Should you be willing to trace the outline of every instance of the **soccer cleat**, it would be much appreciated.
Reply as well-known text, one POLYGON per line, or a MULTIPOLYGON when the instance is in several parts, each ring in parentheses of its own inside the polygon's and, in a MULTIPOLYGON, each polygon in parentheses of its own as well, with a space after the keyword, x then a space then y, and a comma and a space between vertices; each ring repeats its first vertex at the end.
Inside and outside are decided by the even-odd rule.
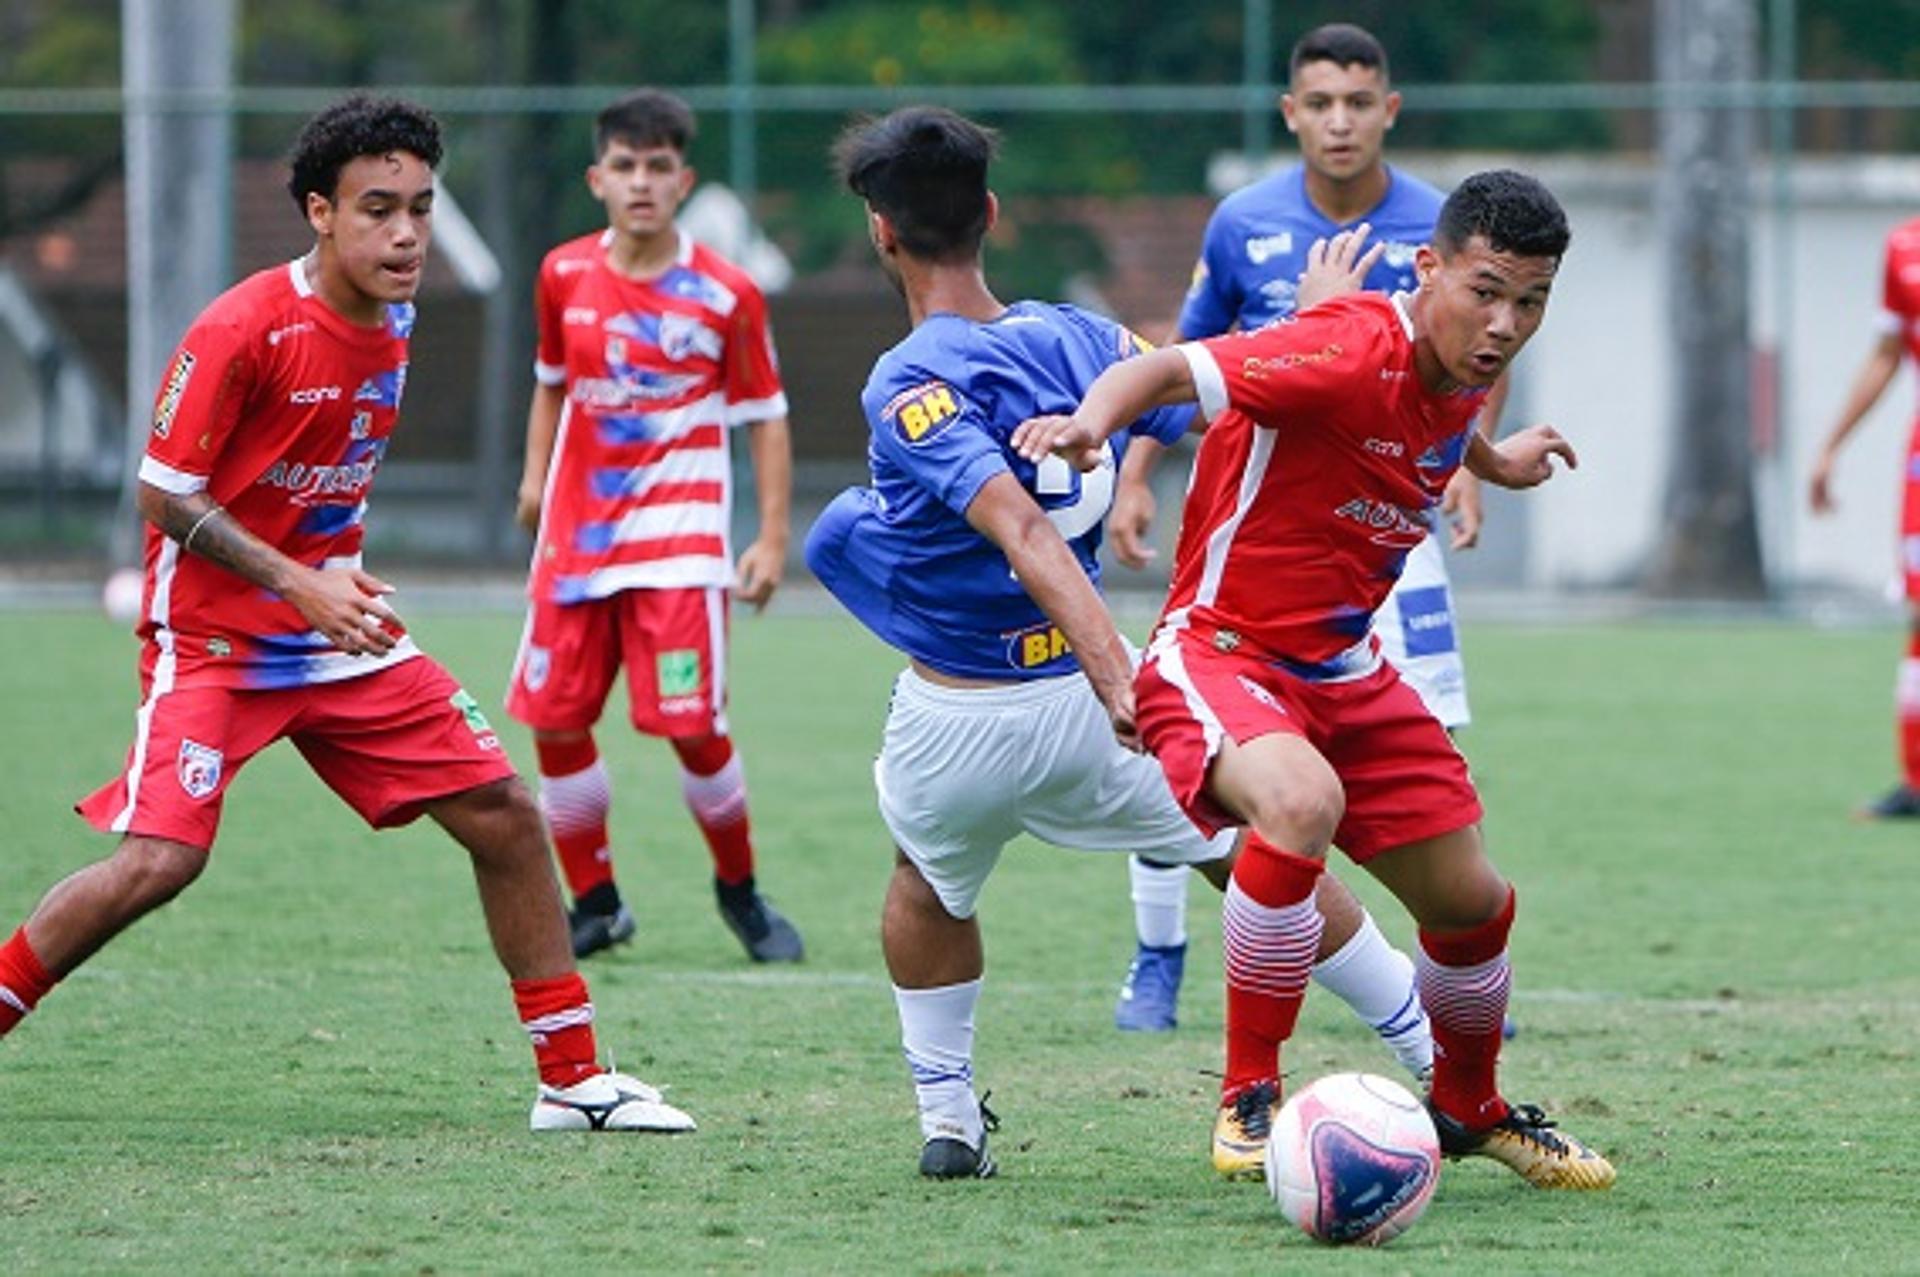
POLYGON ((1244 1088, 1232 1098, 1224 1101, 1217 1115, 1212 1136, 1212 1165, 1218 1173, 1229 1179, 1259 1179, 1264 1177, 1264 1161, 1274 1116, 1281 1104, 1278 1080, 1265 1080, 1244 1088))
POLYGON ((1166 1032, 1175 1029, 1178 996, 1182 980, 1187 946, 1183 944, 1163 947, 1139 944, 1122 985, 1115 1008, 1115 1026, 1122 1031, 1145 1032, 1166 1032))
POLYGON ((753 879, 749 877, 742 883, 731 885, 715 880, 716 900, 723 919, 754 962, 800 962, 804 956, 803 941, 796 928, 757 892, 753 879))
POLYGON ((1873 802, 1859 809, 1857 813, 1858 818, 1865 820, 1909 819, 1920 817, 1920 790, 1902 782, 1873 802))
POLYGON ((635 918, 623 903, 612 914, 576 909, 568 913, 572 950, 576 959, 584 958, 616 945, 630 941, 636 932, 635 918))
POLYGON ((1615 1181, 1616 1171, 1607 1159, 1560 1129, 1535 1105, 1511 1106, 1506 1117, 1485 1131, 1471 1132, 1462 1124, 1428 1104, 1443 1153, 1450 1157, 1483 1156, 1501 1162, 1539 1189, 1599 1190, 1609 1188, 1615 1181))
POLYGON ((920 1176, 933 1179, 991 1179, 997 1172, 997 1165, 988 1152, 988 1133, 998 1129, 998 1118, 981 1100, 982 1129, 977 1147, 967 1143, 958 1131, 953 1135, 935 1135, 924 1141, 919 1160, 920 1176))
POLYGON ((687 1114, 663 1101, 660 1091, 622 1072, 604 1071, 563 1089, 540 1084, 531 1115, 532 1131, 624 1131, 681 1132, 696 1130, 695 1121, 687 1114))

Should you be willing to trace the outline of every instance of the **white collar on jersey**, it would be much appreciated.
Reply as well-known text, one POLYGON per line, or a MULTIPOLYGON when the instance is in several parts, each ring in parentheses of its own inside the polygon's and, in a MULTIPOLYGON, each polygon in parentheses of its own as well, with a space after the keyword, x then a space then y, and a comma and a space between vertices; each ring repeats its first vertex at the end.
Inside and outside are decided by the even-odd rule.
POLYGON ((1396 291, 1390 295, 1390 300, 1400 320, 1407 338, 1411 341, 1416 339, 1416 331, 1408 309, 1411 293, 1403 291, 1396 291))
MULTIPOLYGON (((694 241, 685 231, 676 225, 675 229, 677 238, 675 265, 685 268, 691 265, 693 255, 694 241)), ((606 248, 611 246, 614 234, 613 230, 610 226, 604 231, 599 240, 600 247, 606 248)))
POLYGON ((312 296, 313 291, 304 269, 304 263, 307 255, 303 255, 289 262, 289 279, 298 297, 305 298, 312 296))

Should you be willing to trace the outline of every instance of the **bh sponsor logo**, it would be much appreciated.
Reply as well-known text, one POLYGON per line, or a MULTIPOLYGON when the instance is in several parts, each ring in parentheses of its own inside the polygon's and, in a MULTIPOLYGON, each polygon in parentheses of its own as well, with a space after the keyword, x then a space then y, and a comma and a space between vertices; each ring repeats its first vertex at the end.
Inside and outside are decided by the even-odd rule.
POLYGON ((1007 635, 1006 653, 1009 664, 1017 669, 1030 670, 1047 666, 1071 654, 1071 647, 1065 636, 1055 625, 1044 623, 1007 635))

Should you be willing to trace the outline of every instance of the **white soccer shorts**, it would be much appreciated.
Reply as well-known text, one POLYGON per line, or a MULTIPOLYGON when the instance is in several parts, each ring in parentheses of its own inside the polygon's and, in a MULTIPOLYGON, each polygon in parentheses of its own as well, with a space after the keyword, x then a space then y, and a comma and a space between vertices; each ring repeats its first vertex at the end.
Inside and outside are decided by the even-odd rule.
POLYGON ((1374 617, 1373 628, 1380 641, 1383 655, 1394 665, 1404 681, 1413 687, 1436 718, 1451 731, 1471 722, 1465 677, 1447 566, 1436 536, 1430 534, 1408 555, 1402 575, 1374 617))
POLYGON ((1210 840, 1180 811, 1154 758, 1129 752, 1115 741, 1109 719, 1082 673, 992 688, 953 688, 930 682, 908 669, 896 680, 882 748, 874 769, 880 813, 897 843, 955 918, 968 918, 1006 843, 1023 832, 1070 850, 1135 852, 1168 863, 1197 863, 1220 858, 1231 850, 1235 830, 1210 840))

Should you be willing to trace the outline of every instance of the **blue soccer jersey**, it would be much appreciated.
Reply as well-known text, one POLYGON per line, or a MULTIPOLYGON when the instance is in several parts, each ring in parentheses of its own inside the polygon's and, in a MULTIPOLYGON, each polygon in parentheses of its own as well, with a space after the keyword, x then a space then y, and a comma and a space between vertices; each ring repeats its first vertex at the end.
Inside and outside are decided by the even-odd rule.
POLYGON ((1107 462, 1084 475, 1056 456, 1036 465, 1016 455, 1007 443, 1015 427, 1034 415, 1073 412, 1100 371, 1147 346, 1124 327, 1074 307, 1022 301, 986 324, 949 314, 932 315, 878 361, 861 397, 870 432, 871 487, 848 489, 827 506, 809 532, 806 549, 809 568, 845 607, 886 643, 952 676, 1011 681, 1063 675, 1078 667, 1064 640, 1016 580, 1002 551, 965 521, 964 512, 985 483, 1009 472, 1047 513, 1097 587, 1097 552, 1120 458, 1130 434, 1150 434, 1167 444, 1182 435, 1192 414, 1191 404, 1158 409, 1109 441, 1107 462))
POLYGON ((1414 255, 1418 247, 1430 240, 1444 196, 1439 190, 1401 171, 1390 169, 1388 192, 1372 210, 1348 223, 1335 223, 1324 216, 1307 197, 1304 165, 1296 165, 1227 196, 1212 214, 1179 321, 1180 334, 1188 338, 1211 337, 1228 331, 1236 322, 1246 331, 1294 314, 1297 285, 1312 244, 1364 221, 1371 224, 1370 244, 1384 242, 1387 248, 1362 285, 1368 291, 1406 291, 1415 288, 1414 255))

